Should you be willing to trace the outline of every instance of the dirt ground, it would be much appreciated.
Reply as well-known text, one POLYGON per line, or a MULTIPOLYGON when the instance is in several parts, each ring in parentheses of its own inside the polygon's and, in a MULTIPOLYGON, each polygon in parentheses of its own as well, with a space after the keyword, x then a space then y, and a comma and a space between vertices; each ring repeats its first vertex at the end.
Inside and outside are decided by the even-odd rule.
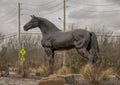
MULTIPOLYGON (((21 78, 17 78, 13 77, 15 78, 9 77, 0 77, 0 85, 39 85, 39 79, 29 79, 21 78)), ((110 81, 108 82, 103 82, 100 84, 97 85, 120 85, 120 81, 110 81)), ((79 84, 75 84, 78 85, 89 85, 87 82, 83 81, 79 81, 79 84)))
POLYGON ((40 77, 38 76, 36 76, 32 75, 28 77, 30 78, 22 78, 22 76, 21 75, 17 75, 17 74, 11 72, 9 76, 7 77, 0 77, 0 85, 38 85, 39 83, 40 77))
POLYGON ((17 78, 13 77, 15 78, 9 77, 0 77, 0 85, 38 85, 39 81, 40 80, 32 79, 27 79, 23 78, 25 79, 21 78, 17 78))
MULTIPOLYGON (((21 76, 17 75, 11 75, 7 77, 0 77, 0 85, 39 85, 39 83, 41 79, 39 76, 35 76, 33 75, 28 77, 30 78, 22 78, 21 76)), ((101 83, 96 85, 120 85, 120 80, 115 80, 117 79, 110 81, 105 81, 107 82, 103 81, 105 82, 99 82, 101 83)), ((70 82, 66 85, 71 85, 69 84, 74 85, 90 85, 87 81, 79 80, 80 81, 76 81, 76 83, 72 84, 70 82)), ((73 80, 72 78, 71 82, 73 80)))

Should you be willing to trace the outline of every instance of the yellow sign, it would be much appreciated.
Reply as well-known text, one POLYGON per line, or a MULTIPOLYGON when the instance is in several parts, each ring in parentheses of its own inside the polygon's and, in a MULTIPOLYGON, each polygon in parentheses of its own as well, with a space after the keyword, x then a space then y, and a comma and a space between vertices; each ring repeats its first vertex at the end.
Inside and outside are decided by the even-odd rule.
POLYGON ((26 60, 25 57, 22 56, 20 59, 21 62, 24 62, 26 60))
POLYGON ((20 53, 22 56, 20 59, 21 62, 24 62, 26 60, 24 56, 26 53, 25 49, 23 47, 20 51, 20 53))
POLYGON ((21 56, 22 55, 25 55, 26 53, 26 52, 24 48, 23 47, 20 51, 21 56))

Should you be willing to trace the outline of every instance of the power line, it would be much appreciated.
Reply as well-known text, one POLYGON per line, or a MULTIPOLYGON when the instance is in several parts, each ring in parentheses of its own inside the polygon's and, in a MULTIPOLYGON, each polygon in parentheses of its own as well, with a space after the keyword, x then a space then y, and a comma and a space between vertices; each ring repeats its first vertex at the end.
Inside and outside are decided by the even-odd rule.
MULTIPOLYGON (((119 14, 120 10, 92 11, 91 10, 83 10, 83 9, 80 9, 79 11, 83 11, 83 12, 99 12, 99 13, 107 13, 107 12, 118 12, 119 14)), ((49 10, 49 9, 55 8, 56 6, 58 6, 63 3, 62 3, 57 4, 56 6, 50 7, 49 8, 46 8, 46 10, 49 10)), ((36 11, 32 9, 28 9, 28 8, 23 8, 23 10, 36 11)), ((72 6, 73 8, 76 8, 79 9, 80 8, 74 7, 72 6)), ((45 10, 45 9, 42 9, 42 10, 45 10)), ((37 12, 36 14, 38 14, 37 12)), ((102 5, 101 6, 102 6, 102 5)), ((70 7, 70 6, 69 6, 70 7)), ((37 11, 37 10, 36 10, 37 11)), ((39 11, 39 10, 38 10, 39 11)), ((49 13, 48 14, 49 14, 49 13)))
POLYGON ((44 8, 38 10, 36 9, 23 8, 25 7, 21 8, 24 10, 34 11, 33 12, 36 10, 36 11, 40 11, 43 10, 43 11, 55 8, 57 8, 57 7, 62 5, 62 1, 61 3, 59 3, 53 6, 49 7, 47 5, 47 8, 42 9, 44 8))
POLYGON ((91 12, 99 12, 103 13, 104 12, 120 12, 120 10, 112 10, 100 11, 91 11, 85 10, 81 10, 79 11, 91 12))
MULTIPOLYGON (((16 15, 18 14, 16 14, 12 16, 5 20, 1 21, 0 22, 4 23, 8 23, 12 21, 14 17, 15 18, 17 19, 16 15)), ((15 22, 15 19, 14 20, 15 22)))
MULTIPOLYGON (((60 9, 56 9, 53 11, 54 10, 47 12, 49 13, 41 13, 40 12, 38 13, 36 12, 34 13, 42 16, 43 14, 43 16, 55 13, 61 10, 62 9, 64 8, 62 7, 58 8, 60 9)), ((24 13, 23 14, 23 15, 32 16, 30 14, 24 13)))
POLYGON ((14 18, 14 16, 15 18, 17 14, 17 10, 16 12, 12 12, 12 13, 4 17, 1 17, 4 19, 0 20, 0 22, 5 22, 14 18))
POLYGON ((98 11, 86 10, 81 9, 73 6, 69 6, 69 7, 73 7, 74 8, 79 9, 79 11, 88 12, 97 12, 101 13, 112 12, 118 12, 119 14, 120 10, 110 10, 98 11))
MULTIPOLYGON (((44 14, 40 15, 38 13, 39 16, 44 16, 48 15, 49 16, 51 14, 53 14, 53 12, 50 13, 50 11, 48 14, 44 14)), ((56 22, 58 20, 59 22, 58 17, 57 17, 53 20, 52 21, 52 22, 56 22)), ((32 16, 29 14, 23 13, 24 16, 32 16)), ((58 11, 58 10, 57 9, 57 11, 58 11)), ((54 12, 55 14, 55 11, 54 12)), ((36 14, 36 15, 37 15, 37 14, 36 14)))
POLYGON ((8 2, 9 0, 3 3, 0 3, 0 5, 7 5, 5 4, 14 5, 18 3, 16 2, 12 2, 15 0, 8 2))
POLYGON ((16 16, 17 14, 16 13, 10 17, 5 19, 1 21, 0 22, 1 22, 5 24, 10 24, 14 22, 16 22, 17 18, 16 16))
POLYGON ((47 5, 52 4, 58 0, 53 0, 45 3, 33 5, 35 4, 31 3, 33 4, 25 3, 23 5, 25 4, 26 7, 26 5, 37 6, 43 6, 47 5))
MULTIPOLYGON (((9 15, 13 13, 13 12, 17 10, 17 7, 14 8, 6 13, 6 14, 10 14, 9 15)), ((6 17, 6 15, 2 15, 4 16, 0 16, 0 18, 6 17)))
MULTIPOLYGON (((24 10, 26 10, 34 12, 35 13, 33 14, 37 14, 41 16, 44 15, 42 16, 52 14, 56 12, 61 10, 62 9, 64 8, 62 7, 61 7, 58 9, 55 8, 59 8, 57 7, 63 5, 62 3, 63 2, 57 4, 57 5, 47 8, 46 9, 46 10, 49 10, 49 12, 47 11, 48 13, 42 13, 38 12, 40 13, 36 12, 35 12, 36 11, 31 9, 25 8, 21 8, 24 10), (51 11, 48 9, 53 9, 54 7, 54 10, 51 11)), ((28 16, 29 15, 30 17, 30 14, 24 13, 23 14, 23 15, 27 15, 28 16)), ((45 12, 45 10, 45 8, 42 12, 44 11, 45 12)))
POLYGON ((15 17, 9 20, 4 22, 4 24, 9 24, 18 22, 17 21, 17 17, 15 17))
POLYGON ((69 0, 69 2, 76 3, 81 5, 90 6, 106 6, 104 7, 109 6, 115 6, 117 4, 93 4, 87 3, 87 4, 74 1, 71 1, 69 0))

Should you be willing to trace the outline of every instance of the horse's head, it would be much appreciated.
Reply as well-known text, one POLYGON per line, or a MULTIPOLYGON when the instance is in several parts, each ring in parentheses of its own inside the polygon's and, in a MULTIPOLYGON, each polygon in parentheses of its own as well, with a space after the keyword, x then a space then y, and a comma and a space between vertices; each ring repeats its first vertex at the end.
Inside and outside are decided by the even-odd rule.
POLYGON ((27 31, 30 29, 38 27, 38 18, 36 16, 32 15, 31 17, 33 18, 25 25, 24 26, 24 30, 27 31))

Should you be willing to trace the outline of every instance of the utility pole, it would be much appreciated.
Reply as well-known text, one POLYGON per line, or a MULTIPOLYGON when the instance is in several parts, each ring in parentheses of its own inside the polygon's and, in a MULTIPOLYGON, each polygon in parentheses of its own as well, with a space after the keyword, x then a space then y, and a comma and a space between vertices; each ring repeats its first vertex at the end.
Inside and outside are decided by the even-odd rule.
POLYGON ((64 13, 63 11, 64 15, 64 33, 66 30, 66 0, 64 0, 64 13))
POLYGON ((18 2, 18 36, 19 48, 20 51, 21 47, 21 35, 20 37, 21 29, 21 21, 20 23, 21 19, 20 21, 21 18, 20 13, 21 15, 20 7, 21 9, 20 4, 20 0, 18 2))
MULTIPOLYGON (((64 33, 66 30, 66 0, 62 1, 64 2, 64 7, 63 5, 64 9, 63 13, 64 19, 64 33)), ((65 66, 66 56, 66 51, 64 51, 64 55, 63 58, 64 56, 63 61, 63 66, 65 66)))
POLYGON ((20 56, 21 56, 19 51, 21 50, 21 33, 20 35, 21 31, 21 14, 20 16, 21 12, 20 0, 18 0, 18 61, 19 69, 19 73, 21 73, 21 69, 20 56))

